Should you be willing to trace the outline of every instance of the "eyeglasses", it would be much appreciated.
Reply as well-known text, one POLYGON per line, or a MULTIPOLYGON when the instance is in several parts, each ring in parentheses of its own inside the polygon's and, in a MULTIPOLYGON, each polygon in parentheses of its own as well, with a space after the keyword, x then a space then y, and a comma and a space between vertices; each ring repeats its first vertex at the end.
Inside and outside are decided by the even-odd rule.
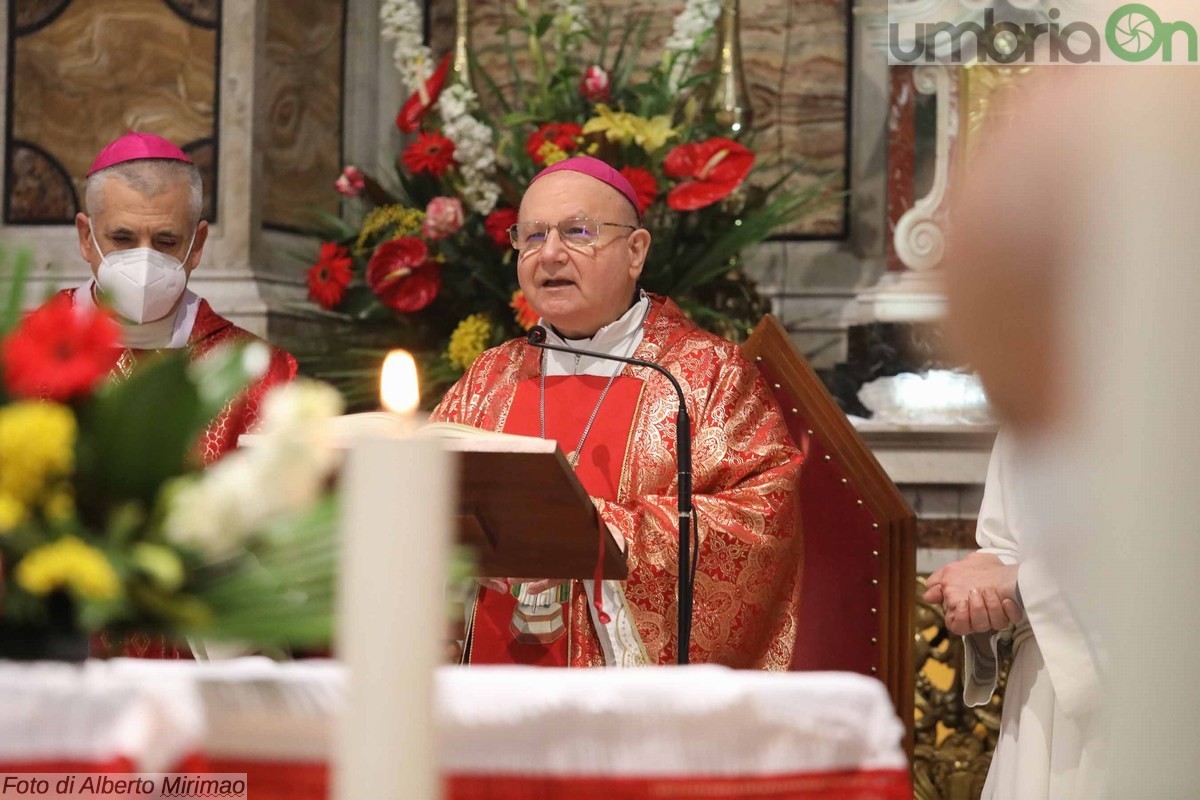
POLYGON ((522 222, 512 225, 508 230, 511 243, 514 249, 524 252, 538 251, 545 242, 552 226, 557 230, 563 242, 574 248, 583 248, 595 245, 598 241, 602 227, 607 226, 625 228, 631 231, 637 230, 637 226, 618 223, 604 222, 588 217, 575 217, 561 220, 553 226, 546 222, 532 221, 522 222))

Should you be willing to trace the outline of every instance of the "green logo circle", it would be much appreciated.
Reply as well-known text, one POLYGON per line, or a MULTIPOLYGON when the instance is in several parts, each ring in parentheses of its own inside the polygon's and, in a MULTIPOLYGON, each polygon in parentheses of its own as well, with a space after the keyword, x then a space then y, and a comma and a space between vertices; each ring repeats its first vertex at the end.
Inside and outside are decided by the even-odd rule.
POLYGON ((1120 7, 1109 17, 1106 27, 1106 40, 1111 51, 1124 61, 1139 62, 1146 61, 1157 53, 1161 44, 1160 32, 1162 21, 1158 14, 1151 8, 1141 3, 1131 3, 1120 7))

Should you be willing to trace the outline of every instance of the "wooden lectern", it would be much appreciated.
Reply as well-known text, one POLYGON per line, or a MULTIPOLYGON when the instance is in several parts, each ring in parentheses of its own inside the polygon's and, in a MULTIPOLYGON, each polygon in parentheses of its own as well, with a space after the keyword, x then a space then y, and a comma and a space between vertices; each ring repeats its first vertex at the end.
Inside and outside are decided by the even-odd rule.
POLYGON ((604 579, 625 580, 628 574, 625 558, 608 529, 599 518, 591 500, 555 442, 508 436, 507 440, 522 438, 522 449, 509 449, 506 439, 475 438, 445 439, 444 446, 458 453, 459 486, 459 542, 476 548, 479 575, 484 577, 590 579, 596 578, 597 563, 603 553, 602 573, 604 579))

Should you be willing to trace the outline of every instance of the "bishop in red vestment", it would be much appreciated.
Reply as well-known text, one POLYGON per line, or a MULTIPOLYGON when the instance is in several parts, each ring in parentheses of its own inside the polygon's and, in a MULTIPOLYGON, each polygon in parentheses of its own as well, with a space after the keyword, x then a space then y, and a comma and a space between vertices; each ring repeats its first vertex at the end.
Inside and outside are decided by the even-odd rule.
MULTIPOLYGON (((270 388, 296 377, 296 359, 216 314, 207 302, 186 288, 190 275, 201 260, 209 224, 201 218, 202 187, 199 172, 186 154, 170 141, 154 135, 130 132, 103 148, 89 170, 86 189, 87 214, 80 212, 75 219, 81 255, 91 266, 92 278, 74 290, 63 290, 78 308, 96 304, 99 292, 119 317, 125 347, 113 372, 128 377, 138 358, 148 352, 164 349, 185 349, 191 358, 199 358, 220 345, 260 342, 268 348, 269 359, 263 375, 224 408, 203 434, 198 453, 208 464, 236 446, 238 437, 256 423, 262 400, 270 388)), ((157 636, 135 635, 126 642, 121 654, 142 657, 180 656, 181 652, 157 636)), ((94 649, 105 653, 110 649, 99 641, 94 649)))
MULTIPOLYGON (((97 156, 87 176, 86 213, 77 214, 76 225, 81 255, 90 265, 94 277, 69 293, 77 306, 93 305, 100 290, 120 319, 125 347, 116 369, 117 374, 127 376, 142 353, 161 349, 186 349, 190 357, 199 358, 221 344, 267 343, 216 314, 207 302, 185 288, 192 272, 200 262, 209 224, 201 218, 201 182, 199 172, 185 153, 169 141, 151 134, 128 132, 104 148, 97 156)), ((203 460, 209 464, 237 445, 237 438, 256 422, 261 401, 269 389, 296 377, 296 360, 284 350, 268 345, 270 358, 263 376, 227 406, 208 428, 200 445, 203 460)))
MULTIPOLYGON (((556 344, 652 361, 669 369, 683 385, 692 422, 694 496, 699 542, 690 660, 742 667, 788 669, 794 645, 802 564, 795 489, 801 460, 767 385, 735 345, 700 330, 668 299, 640 292, 636 284, 650 244, 650 233, 640 227, 633 188, 616 171, 595 159, 577 156, 543 171, 530 184, 511 232, 522 289, 556 344)), ((542 350, 518 339, 484 353, 435 409, 434 419, 557 440, 610 530, 623 543, 629 567, 628 582, 491 581, 478 591, 469 610, 465 658, 472 663, 520 663, 559 666, 670 664, 677 660, 676 601, 678 544, 675 421, 677 398, 666 379, 645 368, 542 350), (596 609, 596 592, 602 592, 602 613, 596 609)))

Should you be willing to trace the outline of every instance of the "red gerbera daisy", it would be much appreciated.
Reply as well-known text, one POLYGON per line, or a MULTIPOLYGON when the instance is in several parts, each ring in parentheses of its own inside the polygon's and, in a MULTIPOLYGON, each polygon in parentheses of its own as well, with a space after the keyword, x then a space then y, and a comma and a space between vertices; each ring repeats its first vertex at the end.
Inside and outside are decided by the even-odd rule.
POLYGON ((498 208, 487 215, 485 222, 485 228, 489 237, 498 248, 507 249, 511 247, 511 240, 508 232, 510 227, 518 221, 518 213, 515 209, 507 208, 498 208))
POLYGON ((634 189, 637 197, 637 208, 639 215, 643 214, 655 201, 658 195, 658 186, 655 178, 652 173, 643 168, 626 166, 619 171, 630 183, 634 189))
POLYGON ((548 142, 553 144, 565 153, 573 152, 578 146, 578 139, 582 134, 582 127, 575 123, 547 123, 538 128, 530 137, 526 144, 526 152, 536 164, 541 165, 545 160, 540 151, 544 144, 548 142))
POLYGON ((430 305, 437 296, 441 287, 441 264, 428 258, 428 250, 423 240, 415 237, 401 237, 383 243, 377 247, 368 264, 366 276, 367 283, 384 304, 396 311, 405 313, 418 311, 430 305))
POLYGON ((120 327, 106 312, 76 309, 69 293, 56 297, 24 318, 3 343, 0 355, 3 361, 5 382, 8 392, 17 397, 37 397, 61 401, 85 394, 106 377, 117 362, 121 352, 120 327))
POLYGON ((326 309, 333 309, 341 302, 352 275, 352 260, 347 249, 332 242, 326 242, 321 245, 319 260, 308 272, 307 279, 309 289, 308 297, 326 309))
POLYGON ((396 125, 401 132, 412 133, 418 128, 422 119, 429 109, 436 103, 444 85, 450 63, 451 53, 447 53, 441 60, 438 66, 422 88, 412 94, 404 104, 398 114, 396 120, 396 125))
POLYGON ((511 299, 510 306, 514 311, 514 316, 518 325, 524 330, 528 330, 537 324, 540 317, 539 313, 532 308, 521 290, 517 290, 513 294, 511 299))
POLYGON ((409 144, 402 156, 403 163, 414 174, 427 172, 437 179, 454 163, 455 143, 437 131, 419 133, 418 138, 409 144))
POLYGON ((726 197, 740 185, 754 164, 755 155, 741 144, 728 139, 717 137, 702 142, 679 145, 668 154, 663 163, 664 172, 668 177, 686 180, 672 189, 667 198, 667 203, 673 210, 688 211, 706 207, 726 197))

